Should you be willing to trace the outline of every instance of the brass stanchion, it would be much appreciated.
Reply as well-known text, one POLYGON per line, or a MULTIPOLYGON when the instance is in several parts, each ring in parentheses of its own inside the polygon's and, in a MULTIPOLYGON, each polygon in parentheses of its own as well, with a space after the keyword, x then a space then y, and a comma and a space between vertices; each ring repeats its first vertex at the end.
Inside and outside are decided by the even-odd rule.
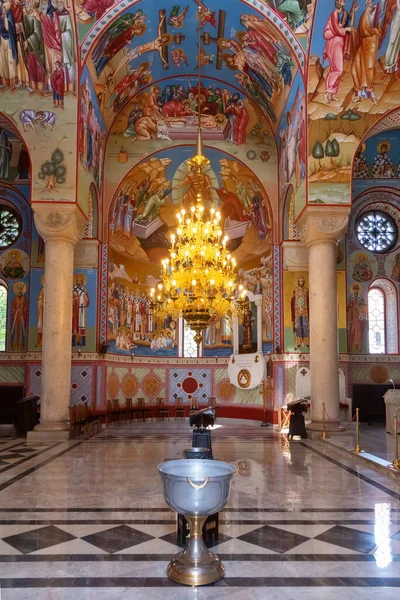
POLYGON ((325 440, 331 437, 329 435, 326 430, 325 407, 325 403, 322 403, 323 413, 323 428, 322 433, 320 437, 320 439, 325 440))
POLYGON ((363 451, 362 450, 359 444, 359 408, 356 408, 356 444, 354 449, 354 453, 360 453, 363 451))
POLYGON ((400 470, 399 449, 398 441, 397 420, 397 414, 395 414, 393 418, 394 419, 393 423, 394 443, 394 450, 395 456, 392 465, 394 469, 399 470, 400 470))

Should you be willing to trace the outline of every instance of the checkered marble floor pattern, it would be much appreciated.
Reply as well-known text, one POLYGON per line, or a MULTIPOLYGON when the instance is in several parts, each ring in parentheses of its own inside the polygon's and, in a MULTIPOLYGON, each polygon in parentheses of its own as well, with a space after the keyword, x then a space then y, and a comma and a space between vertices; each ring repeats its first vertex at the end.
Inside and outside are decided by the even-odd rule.
MULTIPOLYGON (((58 557, 72 555, 99 556, 134 555, 136 560, 140 557, 163 556, 168 561, 178 550, 175 515, 167 513, 160 519, 114 519, 92 524, 90 518, 87 523, 64 520, 44 519, 43 526, 38 518, 36 524, 0 525, 0 548, 3 556, 47 556, 58 557)), ((374 557, 380 546, 376 534, 376 526, 372 519, 343 519, 321 518, 316 519, 292 518, 288 521, 275 515, 267 520, 263 511, 255 513, 256 519, 244 519, 221 512, 220 517, 220 531, 218 541, 209 545, 214 551, 231 559, 245 556, 274 555, 278 557, 310 555, 343 555, 356 557, 374 557)), ((400 555, 400 518, 391 522, 389 536, 386 540, 392 554, 400 555)), ((161 511, 155 508, 150 511, 156 513, 161 511)))
POLYGON ((398 600, 400 591, 400 478, 373 471, 356 457, 348 457, 323 442, 299 441, 289 442, 270 428, 260 428, 259 424, 217 419, 219 427, 212 431, 214 458, 235 463, 237 467, 229 502, 219 516, 219 539, 211 548, 221 557, 226 569, 226 578, 211 586, 190 588, 176 584, 167 578, 165 571, 168 562, 179 550, 176 533, 176 515, 166 506, 156 467, 161 461, 178 458, 191 441, 191 431, 187 421, 154 422, 114 426, 90 440, 31 446, 22 439, 0 440, 0 484, 0 600, 115 600, 119 599, 150 600, 290 600, 319 600, 322 594, 330 600, 377 600, 398 600))

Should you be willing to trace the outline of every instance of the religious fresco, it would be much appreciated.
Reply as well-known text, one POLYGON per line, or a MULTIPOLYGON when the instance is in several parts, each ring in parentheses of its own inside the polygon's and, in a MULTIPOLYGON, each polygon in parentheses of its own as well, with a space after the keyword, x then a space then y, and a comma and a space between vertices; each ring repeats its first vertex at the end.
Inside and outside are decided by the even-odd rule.
POLYGON ((356 198, 361 193, 376 187, 391 187, 397 189, 400 176, 400 130, 392 129, 372 136, 368 138, 360 144, 356 151, 353 163, 353 173, 352 190, 353 198, 356 198))
POLYGON ((24 133, 26 144, 29 148, 33 164, 33 199, 41 199, 74 200, 75 169, 73 129, 71 124, 76 122, 76 95, 77 91, 75 34, 70 2, 63 0, 41 0, 37 2, 9 3, 3 2, 3 8, 0 19, 0 110, 12 117, 15 123, 24 133), (59 190, 44 188, 38 176, 43 159, 45 141, 46 147, 45 151, 51 153, 61 144, 67 163, 67 169, 70 180, 64 182, 59 190))
POLYGON ((305 34, 308 34, 310 27, 314 0, 266 0, 266 4, 279 16, 284 20, 295 34, 301 37, 305 34))
MULTIPOLYGON (((162 151, 137 164, 123 180, 117 190, 110 208, 109 227, 110 262, 109 269, 109 303, 113 297, 116 287, 119 295, 128 287, 130 295, 133 287, 138 290, 143 298, 147 298, 150 290, 158 281, 161 259, 168 256, 169 237, 176 227, 176 212, 182 208, 189 208, 195 202, 198 189, 196 179, 186 163, 193 153, 193 147, 177 147, 162 151)), ((264 298, 268 323, 265 327, 265 339, 270 339, 272 328, 272 298, 271 251, 272 219, 269 199, 263 187, 248 167, 219 150, 207 148, 207 154, 211 162, 209 169, 205 172, 202 192, 205 205, 219 207, 222 217, 225 234, 229 237, 230 250, 240 266, 239 275, 251 291, 257 288, 264 298)), ((210 328, 206 350, 215 355, 218 346, 222 356, 231 346, 230 323, 216 323, 210 328)), ((117 342, 116 335, 123 322, 128 326, 128 316, 121 320, 120 310, 109 311, 109 340, 115 338, 116 347, 126 342, 117 342)), ((170 324, 161 328, 171 337, 170 324)), ((143 351, 142 344, 136 344, 135 354, 143 351)), ((141 336, 155 332, 151 329, 141 336)), ((168 351, 176 350, 175 346, 168 351)))
POLYGON ((282 205, 289 187, 293 186, 295 214, 298 214, 305 203, 305 183, 307 167, 307 134, 306 109, 304 83, 299 73, 292 87, 276 134, 279 156, 279 191, 282 205))
MULTIPOLYGON (((0 183, 0 194, 3 205, 8 206, 19 213, 20 218, 21 234, 12 246, 0 252, 0 277, 7 285, 9 297, 7 312, 7 341, 6 350, 13 352, 26 352, 28 336, 28 309, 30 285, 30 266, 32 213, 28 202, 21 194, 21 189, 5 186, 0 183)), ((29 187, 23 191, 29 196, 29 187)))
POLYGON ((98 194, 95 184, 92 182, 89 187, 87 195, 86 202, 84 208, 85 214, 87 215, 88 219, 85 226, 84 239, 93 239, 98 237, 99 227, 98 194))
MULTIPOLYGON (((310 349, 310 335, 309 292, 308 273, 303 271, 302 272, 285 270, 283 274, 284 325, 284 347, 286 352, 294 352, 309 353, 310 349)), ((343 270, 337 270, 338 318, 338 332, 339 352, 346 352, 346 272, 343 270)))
POLYGON ((80 103, 79 124, 78 149, 80 163, 86 172, 90 174, 94 180, 98 189, 101 190, 103 166, 104 160, 104 149, 106 132, 106 128, 100 108, 101 96, 97 96, 86 67, 82 74, 80 86, 80 103))
MULTIPOLYGON (((202 32, 202 45, 199 50, 193 40, 193 33, 198 27, 197 7, 195 2, 187 6, 171 4, 157 10, 151 7, 137 6, 120 13, 94 44, 87 65, 96 86, 103 86, 105 101, 105 116, 109 110, 116 114, 141 88, 166 76, 179 75, 179 70, 195 72, 200 62, 204 76, 222 80, 253 100, 271 123, 277 124, 297 70, 297 65, 290 47, 274 26, 257 13, 238 3, 231 6, 229 12, 224 10, 214 11, 204 5, 200 25, 202 32)), ((186 114, 194 107, 189 97, 191 85, 185 85, 187 97, 182 96, 182 90, 176 95, 169 96, 170 90, 164 93, 167 102, 189 100, 185 107, 186 114)), ((164 116, 176 118, 185 114, 179 104, 169 104, 164 110, 164 116)), ((240 108, 232 101, 227 116, 240 108)), ((219 100, 223 105, 222 94, 224 85, 219 84, 219 100)), ((157 97, 166 91, 162 89, 157 97)))
POLYGON ((102 191, 105 148, 107 132, 100 106, 102 99, 102 92, 96 92, 86 67, 82 72, 79 90, 79 111, 77 140, 79 163, 78 167, 79 179, 78 202, 90 221, 89 211, 92 193, 91 186, 95 184, 96 192, 101 197, 102 191))
POLYGON ((18 185, 30 183, 30 160, 28 150, 22 140, 12 131, 0 127, 0 180, 18 185))
POLYGON ((339 0, 336 4, 332 1, 327 13, 327 2, 318 2, 314 22, 309 71, 309 202, 327 204, 349 203, 352 160, 362 137, 380 116, 397 106, 400 93, 400 82, 397 77, 400 43, 400 8, 397 0, 382 2, 371 0, 361 3, 339 0))
MULTIPOLYGON (((83 351, 90 352, 96 352, 97 288, 97 269, 74 269, 73 286, 71 298, 72 306, 72 334, 71 343, 73 352, 83 351)), ((42 351, 45 296, 45 285, 44 268, 32 268, 31 273, 31 290, 29 312, 29 343, 28 347, 30 351, 42 351)))
MULTIPOLYGON (((350 353, 369 353, 368 328, 368 292, 371 287, 378 280, 383 283, 389 291, 392 285, 394 297, 399 292, 400 274, 399 240, 389 252, 382 254, 374 254, 363 247, 357 238, 355 224, 357 217, 365 211, 377 210, 389 213, 399 228, 400 222, 400 200, 397 190, 390 190, 385 181, 380 180, 384 187, 373 187, 368 192, 364 192, 355 199, 346 234, 346 273, 347 307, 348 349, 350 353)), ((382 143, 377 139, 371 138, 367 143, 373 140, 368 157, 369 162, 377 143, 382 143)), ((397 346, 397 334, 395 334, 396 341, 390 334, 387 340, 387 345, 397 346)), ((387 314, 389 320, 390 310, 390 303, 387 296, 387 314)), ((386 132, 386 139, 391 137, 392 133, 398 132, 386 132)))
POLYGON ((75 8, 78 24, 78 31, 80 39, 82 40, 96 22, 103 17, 108 10, 119 3, 120 0, 75 0, 75 8))

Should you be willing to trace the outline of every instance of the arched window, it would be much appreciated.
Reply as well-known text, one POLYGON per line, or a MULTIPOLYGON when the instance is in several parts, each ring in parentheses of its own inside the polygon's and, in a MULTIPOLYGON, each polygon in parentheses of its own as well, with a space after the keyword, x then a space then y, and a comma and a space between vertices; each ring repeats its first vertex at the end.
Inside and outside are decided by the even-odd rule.
POLYGON ((200 345, 199 352, 199 357, 197 351, 197 345, 194 339, 195 331, 191 329, 189 324, 181 317, 179 331, 180 329, 180 356, 184 358, 195 358, 202 357, 202 344, 200 345))
POLYGON ((378 287, 371 287, 368 293, 368 322, 369 344, 369 352, 372 354, 382 354, 386 353, 386 339, 385 316, 385 296, 383 290, 378 287))
POLYGON ((7 311, 8 289, 6 283, 0 279, 0 351, 6 351, 7 324, 7 311))
POLYGON ((397 354, 399 347, 398 320, 398 304, 396 287, 392 282, 385 278, 379 278, 374 280, 370 288, 368 296, 368 319, 369 341, 369 352, 374 354, 376 353, 397 354), (380 313, 383 309, 383 315, 380 313))

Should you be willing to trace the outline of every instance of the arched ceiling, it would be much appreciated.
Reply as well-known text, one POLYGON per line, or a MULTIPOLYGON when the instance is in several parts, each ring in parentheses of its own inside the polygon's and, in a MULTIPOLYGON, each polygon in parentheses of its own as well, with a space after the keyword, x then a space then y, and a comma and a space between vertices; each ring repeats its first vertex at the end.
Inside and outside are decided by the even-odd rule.
MULTIPOLYGON (((230 2, 228 8, 215 1, 201 5, 201 48, 197 44, 198 27, 197 2, 181 4, 157 0, 151 2, 133 2, 127 9, 124 1, 105 13, 96 13, 101 17, 83 43, 82 55, 91 78, 102 101, 101 107, 106 123, 109 127, 119 111, 138 93, 148 86, 157 84, 163 92, 167 86, 184 85, 187 91, 194 86, 199 62, 203 75, 208 81, 207 88, 228 88, 231 94, 236 91, 253 102, 269 122, 272 129, 276 130, 297 71, 303 67, 304 54, 298 41, 286 22, 265 3, 254 2, 258 10, 241 1, 230 2)), ((104 0, 103 8, 110 4, 110 0, 104 0)), ((90 0, 82 6, 91 7, 90 0)))

